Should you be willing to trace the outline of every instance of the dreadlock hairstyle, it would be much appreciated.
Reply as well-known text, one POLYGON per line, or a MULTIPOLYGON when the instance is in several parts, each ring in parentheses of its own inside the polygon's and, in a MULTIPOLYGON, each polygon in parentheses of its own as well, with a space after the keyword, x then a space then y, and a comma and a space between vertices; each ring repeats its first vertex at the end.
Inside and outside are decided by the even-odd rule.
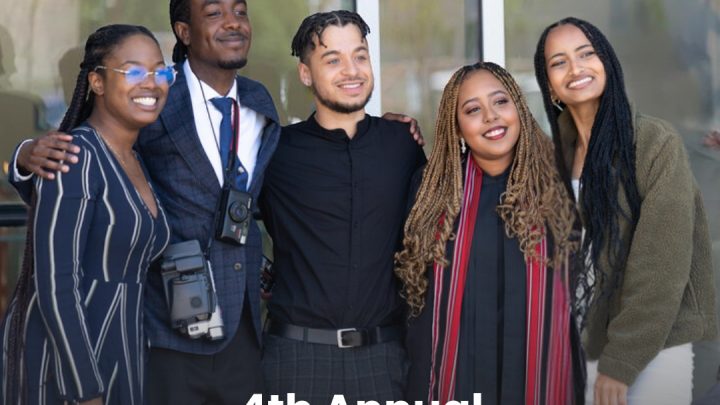
POLYGON ((182 41, 175 30, 175 23, 178 22, 190 23, 191 13, 190 0, 170 0, 169 8, 171 28, 176 38, 176 43, 173 49, 172 59, 173 63, 178 64, 182 63, 187 58, 188 50, 186 45, 182 41))
POLYGON ((323 45, 322 39, 322 35, 325 29, 331 25, 342 27, 348 24, 353 24, 359 28, 363 40, 370 32, 370 28, 359 14, 351 11, 343 10, 336 10, 336 11, 316 13, 305 18, 298 29, 292 41, 291 50, 291 55, 299 58, 301 62, 307 63, 307 57, 309 53, 314 50, 316 46, 313 41, 316 37, 318 44, 323 45))
MULTIPOLYGON (((34 269, 33 234, 35 198, 34 192, 28 214, 26 240, 22 266, 14 292, 14 298, 7 313, 11 312, 7 359, 6 377, 8 382, 6 397, 9 403, 19 403, 23 404, 27 402, 27 395, 22 366, 22 359, 24 348, 23 336, 28 307, 33 294, 32 282, 34 269)), ((117 24, 102 27, 89 36, 86 43, 84 58, 80 65, 80 69, 71 102, 59 128, 60 132, 67 132, 86 120, 92 112, 95 96, 89 88, 88 74, 95 70, 97 66, 102 65, 105 58, 128 37, 135 35, 145 35, 157 42, 153 35, 147 28, 140 26, 117 24)), ((98 74, 105 74, 101 70, 98 74)))
POLYGON ((491 62, 480 62, 473 65, 464 66, 454 73, 444 90, 439 107, 435 131, 435 143, 421 182, 415 203, 406 222, 403 250, 396 255, 396 273, 404 285, 402 293, 409 305, 413 316, 417 316, 424 306, 428 282, 425 274, 429 265, 435 262, 447 267, 446 242, 453 238, 454 222, 460 211, 463 192, 462 156, 459 148, 461 136, 457 116, 458 93, 461 85, 470 74, 479 70, 486 70, 499 80, 510 95, 520 117, 520 132, 506 190, 501 197, 497 210, 505 225, 505 231, 509 237, 516 237, 526 260, 538 259, 535 249, 546 232, 553 238, 555 248, 548 263, 555 268, 561 267, 576 244, 570 240, 576 215, 573 204, 554 166, 552 142, 542 131, 528 109, 526 101, 518 85, 509 73, 501 67, 491 62))
POLYGON ((580 285, 584 291, 584 297, 580 297, 586 307, 590 305, 590 292, 595 284, 602 289, 592 299, 607 298, 621 281, 628 252, 622 245, 619 233, 618 217, 622 216, 629 221, 633 233, 639 219, 640 209, 640 198, 636 182, 636 173, 634 135, 630 105, 626 94, 621 66, 609 41, 594 25, 576 18, 568 17, 547 27, 540 37, 534 58, 536 77, 541 90, 545 109, 550 122, 556 149, 556 163, 568 189, 570 188, 570 175, 563 158, 558 122, 561 110, 552 104, 545 57, 545 44, 549 33, 558 26, 570 24, 579 28, 590 42, 603 64, 607 77, 606 84, 592 128, 590 140, 580 180, 582 187, 582 209, 586 233, 579 257, 583 262, 585 276, 580 285), (630 212, 622 209, 619 199, 619 189, 623 190, 630 212), (603 251, 608 251, 608 268, 602 268, 603 263, 599 260, 603 251), (588 277, 596 281, 590 284, 588 277), (591 257, 591 262, 583 259, 591 257))

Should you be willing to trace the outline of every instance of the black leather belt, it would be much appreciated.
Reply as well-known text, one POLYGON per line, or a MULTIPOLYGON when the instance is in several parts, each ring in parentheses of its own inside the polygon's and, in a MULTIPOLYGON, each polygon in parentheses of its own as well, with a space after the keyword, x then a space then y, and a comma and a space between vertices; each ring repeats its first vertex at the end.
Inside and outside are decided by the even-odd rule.
POLYGON ((341 348, 348 348, 372 345, 378 343, 400 340, 404 338, 404 327, 399 325, 370 328, 317 329, 304 327, 275 321, 268 320, 265 329, 268 334, 280 337, 311 343, 331 345, 341 348))

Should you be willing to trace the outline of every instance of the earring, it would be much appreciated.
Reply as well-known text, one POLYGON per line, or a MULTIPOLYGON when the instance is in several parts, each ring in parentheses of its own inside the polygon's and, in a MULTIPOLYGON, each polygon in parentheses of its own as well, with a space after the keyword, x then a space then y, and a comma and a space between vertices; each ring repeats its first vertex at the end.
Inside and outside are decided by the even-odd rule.
POLYGON ((560 105, 560 101, 559 100, 555 98, 551 98, 551 101, 552 103, 558 110, 563 111, 563 107, 560 105))
POLYGON ((461 154, 465 154, 467 150, 467 147, 466 142, 464 138, 461 138, 460 141, 460 146, 461 154))

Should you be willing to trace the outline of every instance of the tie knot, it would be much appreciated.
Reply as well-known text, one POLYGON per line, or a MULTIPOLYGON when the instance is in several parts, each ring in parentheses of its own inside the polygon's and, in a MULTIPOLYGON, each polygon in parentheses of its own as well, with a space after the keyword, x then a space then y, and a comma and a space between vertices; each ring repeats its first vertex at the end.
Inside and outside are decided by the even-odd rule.
POLYGON ((218 97, 210 99, 210 100, 217 109, 224 115, 230 115, 232 111, 233 99, 229 97, 218 97))

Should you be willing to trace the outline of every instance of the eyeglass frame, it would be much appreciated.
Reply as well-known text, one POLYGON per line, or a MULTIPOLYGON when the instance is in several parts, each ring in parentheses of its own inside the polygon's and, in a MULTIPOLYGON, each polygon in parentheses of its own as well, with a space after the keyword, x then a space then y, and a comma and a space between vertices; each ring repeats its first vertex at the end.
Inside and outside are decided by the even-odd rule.
POLYGON ((131 70, 127 70, 116 68, 112 68, 102 65, 98 65, 92 71, 97 71, 98 69, 109 70, 123 74, 127 83, 131 85, 136 85, 145 81, 148 76, 153 75, 155 83, 158 85, 168 84, 169 87, 177 80, 177 73, 173 66, 167 66, 161 69, 163 71, 172 71, 172 80, 168 80, 166 76, 163 75, 163 73, 156 69, 151 71, 142 66, 134 65, 132 69, 136 69, 144 73, 141 79, 137 80, 130 79, 128 75, 131 73, 131 70))

